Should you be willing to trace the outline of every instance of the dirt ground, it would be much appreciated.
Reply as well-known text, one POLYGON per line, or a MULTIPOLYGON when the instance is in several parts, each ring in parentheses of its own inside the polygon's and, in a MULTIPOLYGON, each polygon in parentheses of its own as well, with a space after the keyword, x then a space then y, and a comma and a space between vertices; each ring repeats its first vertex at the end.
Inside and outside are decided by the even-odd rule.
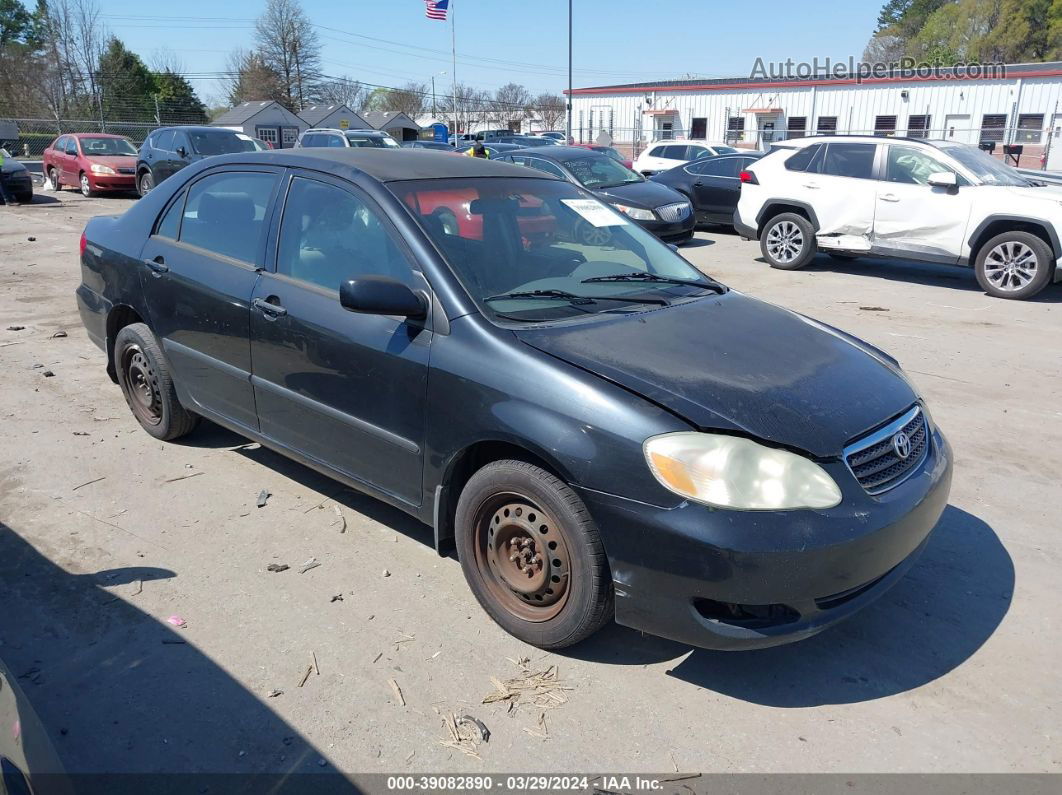
POLYGON ((435 556, 429 527, 208 423, 181 443, 160 444, 139 429, 81 326, 74 301, 79 233, 90 215, 122 212, 133 199, 87 198, 64 191, 18 209, 0 208, 0 657, 16 673, 70 771, 270 771, 335 769, 360 772, 529 771, 701 772, 1062 771, 1059 591, 1062 440, 1062 284, 1024 304, 985 297, 969 271, 880 261, 836 262, 824 256, 803 272, 775 272, 759 261, 758 247, 720 230, 701 231, 683 255, 736 289, 785 305, 861 336, 897 356, 920 388, 955 449, 952 500, 922 560, 893 591, 853 620, 798 645, 735 655, 697 650, 614 626, 564 654, 546 654, 506 636, 478 609, 455 559, 435 556), (535 703, 482 702, 502 682, 521 675, 521 657, 531 674, 556 669, 535 703), (443 720, 451 713, 478 717, 493 733, 473 758, 454 748, 443 720), (265 507, 255 507, 262 489, 272 494, 265 507))

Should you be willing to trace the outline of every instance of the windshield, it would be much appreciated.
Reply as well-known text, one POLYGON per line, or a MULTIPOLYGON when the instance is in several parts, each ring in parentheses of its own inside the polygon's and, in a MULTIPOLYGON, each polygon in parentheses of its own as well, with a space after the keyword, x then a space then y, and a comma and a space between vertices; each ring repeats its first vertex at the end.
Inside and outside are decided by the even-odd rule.
POLYGON ((603 189, 645 181, 643 177, 612 158, 605 155, 600 155, 563 161, 564 166, 576 177, 581 184, 588 188, 595 189, 603 189))
POLYGON ((590 148, 596 152, 603 154, 617 161, 622 163, 624 159, 620 153, 615 149, 611 147, 594 146, 590 148))
POLYGON ((86 156, 137 156, 137 150, 128 139, 120 138, 93 137, 80 137, 82 150, 86 156))
POLYGON ((494 177, 420 180, 388 183, 387 187, 411 210, 453 271, 487 317, 502 322, 565 322, 606 313, 639 312, 649 307, 711 295, 711 288, 719 288, 655 237, 585 191, 568 182, 547 179, 494 177), (653 277, 697 281, 696 285, 650 281, 653 277), (630 281, 596 281, 604 276, 619 276, 630 281), (551 291, 551 295, 539 296, 538 291, 551 291))
POLYGON ((235 132, 227 131, 193 131, 188 133, 193 150, 198 154, 205 155, 217 155, 247 151, 244 141, 240 140, 235 132))
POLYGON ((387 136, 380 135, 374 136, 347 135, 347 139, 352 147, 394 148, 399 146, 394 140, 387 136))
POLYGON ((953 158, 973 173, 979 181, 987 185, 1008 186, 1027 186, 1032 185, 1030 181, 1020 176, 1014 169, 981 150, 973 146, 962 144, 944 144, 939 146, 940 150, 953 158))

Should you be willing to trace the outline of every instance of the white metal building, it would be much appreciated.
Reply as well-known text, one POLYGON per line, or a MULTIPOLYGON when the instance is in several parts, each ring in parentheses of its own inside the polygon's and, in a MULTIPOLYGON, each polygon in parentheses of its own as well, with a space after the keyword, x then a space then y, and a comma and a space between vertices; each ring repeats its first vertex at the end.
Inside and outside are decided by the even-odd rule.
POLYGON ((759 147, 786 137, 836 133, 869 133, 952 139, 970 143, 995 142, 997 156, 1007 144, 1024 146, 1022 165, 1039 165, 1041 152, 1051 139, 1058 142, 1062 121, 1062 62, 999 66, 991 76, 969 77, 949 69, 936 76, 908 74, 859 80, 856 76, 814 76, 802 78, 750 78, 681 80, 581 88, 572 91, 572 131, 576 141, 591 141, 604 129, 617 142, 633 144, 668 138, 689 138, 759 147))

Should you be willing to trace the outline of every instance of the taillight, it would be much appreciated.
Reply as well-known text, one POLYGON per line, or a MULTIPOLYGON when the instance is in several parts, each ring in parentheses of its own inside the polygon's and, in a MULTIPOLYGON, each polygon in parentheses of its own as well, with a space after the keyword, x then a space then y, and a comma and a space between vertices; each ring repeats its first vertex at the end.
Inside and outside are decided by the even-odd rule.
POLYGON ((80 240, 79 247, 79 254, 83 259, 87 246, 87 241, 86 234, 83 230, 80 240))
POLYGON ((741 183, 752 184, 758 185, 759 183, 755 173, 745 170, 741 170, 739 177, 741 183))

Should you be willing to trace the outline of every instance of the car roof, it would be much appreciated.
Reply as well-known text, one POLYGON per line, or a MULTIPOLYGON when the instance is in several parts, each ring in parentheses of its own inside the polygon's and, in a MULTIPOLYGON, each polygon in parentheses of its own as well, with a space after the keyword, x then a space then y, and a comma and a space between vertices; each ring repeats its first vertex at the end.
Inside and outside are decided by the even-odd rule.
POLYGON ((73 133, 63 134, 69 137, 73 137, 78 139, 86 137, 99 138, 109 138, 126 140, 127 136, 103 133, 93 133, 81 132, 79 133, 73 133))
POLYGON ((472 177, 557 178, 542 172, 535 172, 524 167, 483 158, 455 157, 452 153, 426 149, 393 148, 389 149, 345 147, 341 148, 300 148, 241 153, 214 157, 205 162, 218 165, 248 163, 264 163, 290 167, 304 167, 337 173, 336 166, 345 167, 362 172, 381 182, 472 177))
POLYGON ((157 132, 171 130, 197 131, 204 132, 225 132, 234 134, 238 131, 223 127, 203 125, 170 125, 172 126, 160 127, 151 132, 157 132))
POLYGON ((598 157, 608 157, 600 152, 585 148, 581 148, 573 146, 550 146, 546 147, 523 148, 524 152, 550 160, 562 161, 566 160, 591 158, 598 157))
POLYGON ((874 142, 883 143, 890 141, 901 141, 906 143, 923 144, 935 147, 940 144, 953 143, 948 141, 890 135, 886 136, 865 134, 863 135, 853 134, 851 135, 814 135, 798 138, 786 139, 782 141, 774 142, 774 146, 782 148, 803 148, 811 145, 828 142, 837 143, 870 143, 874 142))

